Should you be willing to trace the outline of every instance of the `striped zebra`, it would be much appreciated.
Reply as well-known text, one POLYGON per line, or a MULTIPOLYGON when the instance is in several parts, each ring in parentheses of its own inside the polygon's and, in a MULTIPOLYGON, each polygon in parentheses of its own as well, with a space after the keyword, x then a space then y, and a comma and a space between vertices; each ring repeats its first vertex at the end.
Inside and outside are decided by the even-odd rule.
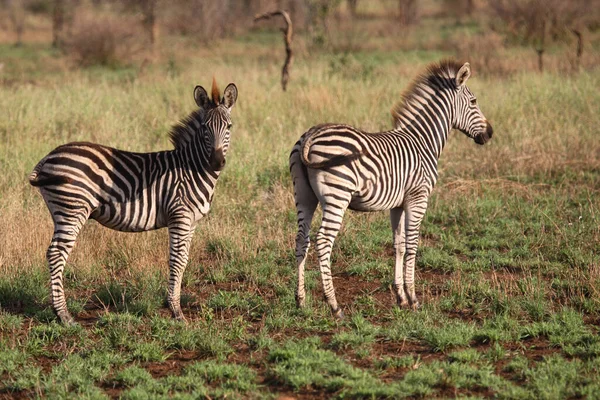
POLYGON ((341 226, 346 209, 361 211, 389 210, 395 251, 395 261, 393 289, 399 306, 417 308, 419 304, 415 293, 414 270, 420 225, 427 207, 429 196, 437 180, 437 164, 451 129, 458 129, 482 146, 491 138, 493 130, 481 111, 473 94, 466 85, 471 72, 469 63, 446 60, 429 65, 425 73, 415 79, 402 96, 402 100, 392 111, 395 128, 389 132, 367 133, 351 126, 340 124, 322 124, 313 127, 303 134, 291 151, 289 162, 293 183, 298 222, 298 231, 296 239, 296 257, 298 273, 296 300, 298 307, 303 307, 305 302, 304 268, 310 243, 309 232, 313 216, 318 203, 322 208, 322 221, 316 237, 316 245, 324 294, 333 314, 341 318, 343 314, 336 300, 330 265, 332 246, 341 226))
POLYGON ((149 153, 134 153, 85 142, 74 142, 57 147, 39 162, 29 177, 31 185, 38 187, 54 221, 54 233, 46 254, 50 271, 51 300, 53 309, 62 323, 69 324, 74 322, 66 306, 63 284, 63 271, 68 257, 74 246, 77 236, 88 219, 93 219, 105 226, 119 231, 138 232, 168 227, 170 251, 169 264, 168 305, 175 319, 185 320, 180 305, 180 292, 182 277, 187 264, 190 244, 197 223, 209 210, 217 180, 223 167, 230 140, 231 119, 230 112, 237 99, 237 87, 232 83, 227 86, 222 97, 213 77, 211 99, 203 87, 195 86, 194 99, 199 108, 171 129, 170 137, 174 150, 149 153))

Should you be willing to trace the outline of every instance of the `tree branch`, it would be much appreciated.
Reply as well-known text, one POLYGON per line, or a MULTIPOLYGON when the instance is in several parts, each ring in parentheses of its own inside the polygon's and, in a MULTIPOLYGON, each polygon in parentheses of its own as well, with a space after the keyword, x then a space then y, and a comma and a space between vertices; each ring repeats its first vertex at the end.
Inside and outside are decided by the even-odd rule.
POLYGON ((283 91, 286 91, 287 84, 289 79, 289 69, 292 63, 293 58, 293 54, 291 45, 293 32, 291 19, 288 13, 283 10, 278 10, 269 12, 261 14, 257 14, 254 19, 254 22, 265 19, 269 19, 280 14, 283 18, 285 23, 285 28, 281 28, 284 38, 286 56, 284 64, 282 68, 282 73, 281 82, 283 91))

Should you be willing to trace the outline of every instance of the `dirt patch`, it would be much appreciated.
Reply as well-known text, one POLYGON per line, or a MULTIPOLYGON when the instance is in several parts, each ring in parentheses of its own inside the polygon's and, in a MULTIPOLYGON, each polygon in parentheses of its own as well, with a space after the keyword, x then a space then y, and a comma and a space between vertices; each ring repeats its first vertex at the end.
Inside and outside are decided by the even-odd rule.
POLYGON ((145 362, 140 364, 140 366, 148 371, 156 380, 166 376, 175 375, 181 375, 181 372, 189 365, 197 361, 201 361, 207 358, 194 351, 177 351, 170 356, 165 362, 145 362))
POLYGON ((30 399, 36 397, 36 393, 34 391, 30 390, 22 390, 18 391, 10 392, 6 390, 0 390, 0 400, 9 399, 15 400, 26 399, 30 399))

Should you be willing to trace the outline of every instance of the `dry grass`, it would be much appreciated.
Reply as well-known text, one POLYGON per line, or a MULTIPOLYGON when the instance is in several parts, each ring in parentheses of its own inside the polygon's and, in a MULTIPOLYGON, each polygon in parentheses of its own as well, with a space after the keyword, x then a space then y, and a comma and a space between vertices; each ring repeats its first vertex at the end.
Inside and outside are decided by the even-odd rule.
MULTIPOLYGON (((207 251, 207 243, 229 243, 242 254, 252 254, 273 240, 278 248, 291 248, 294 234, 293 205, 287 174, 287 154, 296 138, 309 126, 322 121, 344 121, 372 130, 386 129, 389 125, 388 108, 419 67, 391 65, 381 72, 381 79, 370 82, 343 80, 326 74, 328 62, 305 59, 297 64, 289 95, 279 92, 276 73, 254 70, 251 64, 241 70, 217 58, 213 60, 200 60, 174 80, 161 78, 161 70, 147 72, 143 84, 109 85, 99 82, 90 85, 85 76, 70 76, 74 86, 58 88, 42 87, 5 92, 0 104, 8 109, 2 130, 21 133, 2 137, 1 163, 12 166, 0 182, 2 193, 0 234, 3 250, 0 266, 4 274, 17 274, 24 269, 44 266, 44 252, 51 234, 51 220, 39 196, 26 182, 28 172, 42 156, 58 144, 71 140, 90 140, 131 150, 146 151, 168 148, 166 137, 168 127, 192 108, 191 83, 206 83, 196 78, 196 70, 210 70, 210 64, 220 65, 219 81, 235 81, 240 89, 240 102, 232 114, 235 124, 230 162, 217 189, 213 212, 199 227, 192 251, 192 262, 219 263, 207 251), (389 82, 397 69, 405 71, 398 80, 389 82), (361 98, 374 100, 356 101, 352 93, 362 93, 361 98), (41 99, 35 106, 26 102, 33 97, 41 99)), ((441 191, 448 202, 461 197, 460 191, 445 186, 443 182, 464 179, 484 180, 481 185, 492 187, 507 177, 553 176, 557 171, 592 170, 600 165, 600 152, 593 127, 599 124, 597 113, 600 103, 596 90, 598 77, 592 73, 575 76, 517 74, 511 80, 499 81, 474 75, 471 85, 487 117, 492 121, 497 134, 489 147, 477 148, 459 133, 453 133, 441 161, 441 191), (566 107, 569 113, 556 113, 566 107)), ((107 260, 115 259, 115 251, 122 253, 123 263, 135 271, 147 268, 166 270, 167 235, 165 231, 137 234, 119 234, 90 223, 82 234, 68 268, 107 268, 107 260)))

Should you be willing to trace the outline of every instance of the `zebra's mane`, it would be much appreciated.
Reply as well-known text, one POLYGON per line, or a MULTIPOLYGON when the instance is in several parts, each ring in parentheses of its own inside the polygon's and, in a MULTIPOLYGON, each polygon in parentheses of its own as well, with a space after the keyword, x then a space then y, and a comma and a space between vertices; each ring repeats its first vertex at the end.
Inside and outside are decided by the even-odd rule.
POLYGON ((202 109, 199 109, 194 111, 189 115, 181 120, 175 125, 171 129, 169 133, 169 138, 175 149, 181 149, 187 146, 192 140, 195 135, 199 134, 201 125, 205 117, 206 111, 202 109))
MULTIPOLYGON (((428 65, 423 73, 416 77, 403 93, 401 96, 401 101, 394 106, 391 111, 394 126, 398 128, 402 115, 411 114, 410 108, 412 104, 416 103, 417 105, 422 102, 418 99, 422 96, 430 97, 431 90, 426 90, 430 88, 435 90, 441 87, 456 87, 456 83, 455 79, 458 72, 464 63, 451 59, 446 59, 439 62, 435 62, 428 65)), ((421 108, 421 105, 416 108, 421 108)))

